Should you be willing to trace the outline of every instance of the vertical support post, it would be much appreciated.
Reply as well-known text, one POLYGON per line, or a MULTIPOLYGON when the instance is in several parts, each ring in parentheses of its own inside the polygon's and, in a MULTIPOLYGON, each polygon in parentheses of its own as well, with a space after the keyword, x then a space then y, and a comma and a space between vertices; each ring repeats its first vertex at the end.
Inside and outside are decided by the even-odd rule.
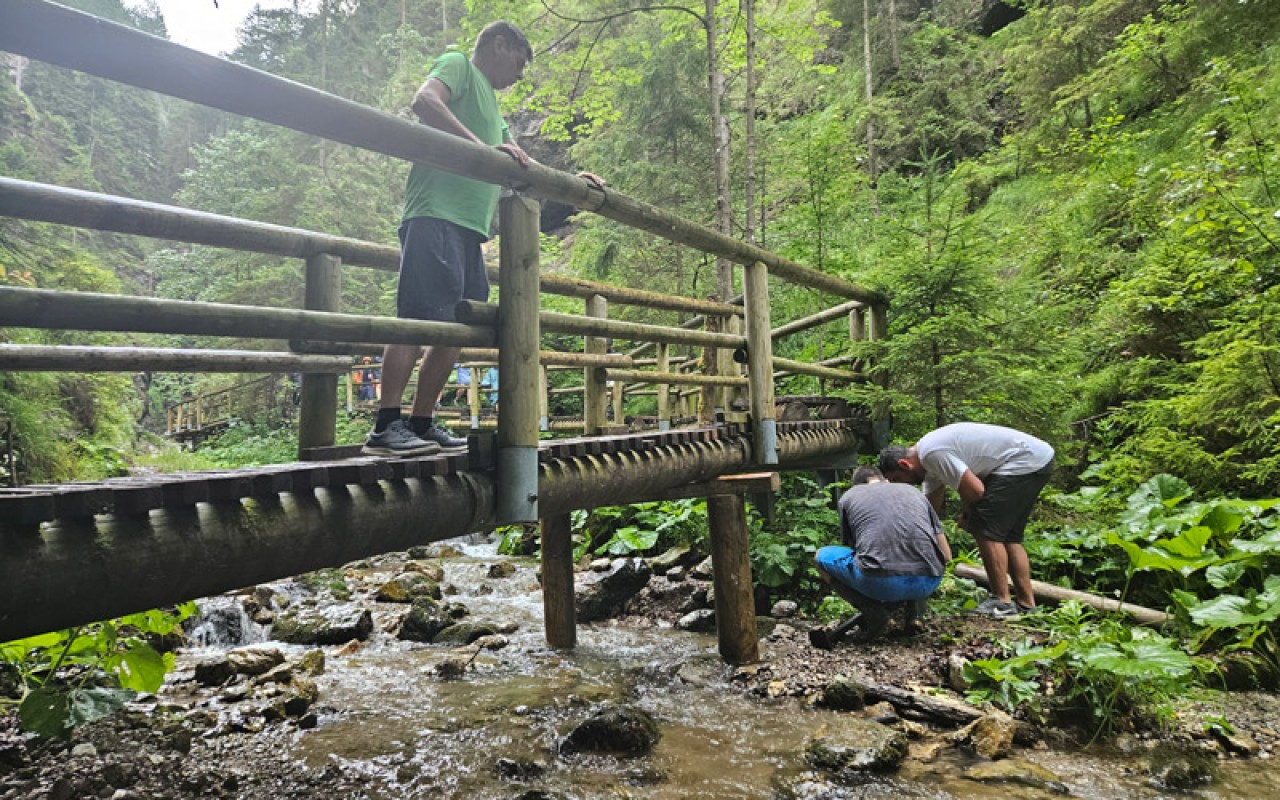
MULTIPOLYGON (((607 388, 604 382, 596 377, 596 369, 592 367, 584 367, 584 435, 591 436, 598 435, 607 422, 607 388)), ((596 318, 608 318, 608 300, 600 295, 594 295, 585 301, 585 316, 596 318)), ((584 351, 588 354, 606 354, 608 349, 607 338, 590 336, 585 338, 584 351)))
POLYGON ((866 326, 864 314, 865 308, 854 308, 849 313, 849 333, 851 341, 863 341, 866 337, 866 326))
POLYGON ((749 383, 754 452, 757 463, 764 465, 778 464, 773 374, 771 323, 769 304, 767 267, 761 262, 755 262, 744 269, 744 300, 746 317, 749 383))
POLYGON ((538 391, 539 401, 539 429, 542 431, 549 431, 549 412, 550 404, 549 400, 550 394, 549 377, 548 370, 545 364, 539 364, 539 387, 538 391))
POLYGON ((476 431, 479 427, 480 401, 480 381, 481 377, 478 366, 473 364, 470 368, 470 380, 467 387, 467 400, 469 412, 469 428, 476 431))
MULTIPOLYGON (((657 403, 658 431, 664 431, 669 430, 671 426, 671 415, 670 384, 665 383, 657 385, 657 403)), ((656 357, 656 371, 663 373, 670 371, 669 345, 665 343, 655 343, 656 357)))
POLYGON ((714 601, 720 657, 730 664, 747 664, 759 660, 744 499, 740 495, 726 494, 707 497, 713 573, 714 601))
POLYGON ((566 513, 541 519, 541 557, 545 636, 549 646, 556 649, 570 649, 576 646, 576 619, 570 514, 566 513))
MULTIPOLYGON (((309 448, 331 446, 335 443, 335 431, 337 412, 337 374, 302 374, 298 442, 299 454, 309 448)), ((308 310, 336 312, 340 310, 340 258, 322 253, 306 258, 304 306, 308 310)))
MULTIPOLYGON (((498 338, 499 350, 499 405, 501 409, 497 437, 496 511, 498 522, 506 524, 538 521, 538 402, 540 334, 539 309, 539 205, 536 200, 512 195, 500 201, 500 239, 498 338)), ((472 384, 478 384, 480 377, 473 371, 472 384)))
POLYGON ((610 395, 612 409, 613 425, 620 425, 624 424, 624 402, 625 382, 621 381, 614 381, 610 395))

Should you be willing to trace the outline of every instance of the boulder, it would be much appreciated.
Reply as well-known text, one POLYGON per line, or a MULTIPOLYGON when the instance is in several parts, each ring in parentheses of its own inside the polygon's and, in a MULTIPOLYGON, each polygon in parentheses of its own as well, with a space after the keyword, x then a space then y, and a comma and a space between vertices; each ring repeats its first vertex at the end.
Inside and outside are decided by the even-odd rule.
POLYGON ((613 704, 607 704, 572 730, 560 743, 559 750, 560 754, 587 753, 607 753, 625 755, 642 755, 648 753, 662 737, 656 721, 647 713, 635 707, 613 704))
POLYGON ((321 608, 293 608, 278 616, 272 628, 272 636, 279 641, 297 644, 336 644, 367 638, 373 629, 373 623, 370 611, 348 603, 343 603, 321 608))
POLYGON ((908 753, 908 742, 905 734, 875 722, 855 716, 842 715, 823 726, 806 742, 805 753, 806 762, 816 768, 832 771, 851 770, 855 771, 884 772, 896 770, 908 753))
POLYGON ((454 624, 457 620, 449 613, 449 605, 441 604, 429 598, 422 598, 413 603, 409 612, 404 619, 397 635, 399 639, 404 640, 431 643, 440 632, 454 624))
POLYGON ((411 603, 420 598, 440 599, 442 595, 438 582, 432 580, 421 572, 412 571, 402 573, 397 575, 377 589, 376 600, 381 602, 400 603, 411 603))
POLYGON ((671 548, 659 555, 645 559, 655 575, 664 575, 677 568, 686 568, 697 562, 701 558, 700 554, 693 550, 687 545, 678 545, 671 548))
POLYGON ((439 632, 431 642, 438 644, 445 644, 468 645, 482 638, 496 635, 496 629, 490 624, 478 622, 459 622, 448 626, 439 632))
POLYGON ((1012 749, 1017 723, 1009 716, 1001 712, 992 712, 983 716, 952 734, 954 743, 969 747, 979 756, 994 760, 1007 757, 1012 749))
POLYGON ((1024 759, 1010 758, 995 762, 988 762, 976 764, 965 771, 962 776, 968 780, 991 784, 1017 785, 1062 794, 1068 793, 1068 788, 1054 772, 1024 759))
POLYGON ((576 590, 576 614, 578 622, 591 622, 618 616, 628 600, 639 592, 649 582, 652 572, 642 558, 634 557, 614 559, 607 571, 584 573, 576 590))
POLYGON ((823 689, 819 703, 821 706, 837 710, 846 711, 862 709, 865 705, 865 687, 858 682, 843 675, 838 675, 823 689))
POLYGON ((237 673, 248 675, 261 675, 284 663, 285 659, 284 654, 277 647, 266 645, 251 645, 230 650, 226 654, 229 663, 237 673))
POLYGON ((697 609, 681 617, 675 624, 676 628, 685 631, 706 633, 716 631, 716 621, 714 609, 697 609))
POLYGON ((799 606, 795 601, 787 600, 780 600, 773 604, 769 615, 773 617, 782 619, 794 617, 798 612, 799 606))
POLYGON ((1179 792, 1197 788, 1211 783, 1214 779, 1215 763, 1211 756, 1204 752, 1175 745, 1163 745, 1156 748, 1149 756, 1144 765, 1149 784, 1158 789, 1179 792))
POLYGON ((219 686, 225 683, 235 675, 235 671, 225 654, 223 654, 201 660, 195 665, 194 678, 201 686, 219 686))
POLYGON ((508 561, 501 561, 490 565, 487 572, 488 577, 498 579, 510 577, 516 573, 516 568, 514 564, 508 561))

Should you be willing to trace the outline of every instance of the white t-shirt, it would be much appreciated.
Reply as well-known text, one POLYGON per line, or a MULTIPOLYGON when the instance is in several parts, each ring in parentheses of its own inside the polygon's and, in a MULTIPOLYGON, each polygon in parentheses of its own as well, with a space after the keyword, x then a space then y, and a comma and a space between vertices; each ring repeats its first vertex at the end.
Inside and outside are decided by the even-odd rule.
POLYGON ((927 495, 944 485, 956 490, 965 471, 970 470, 981 480, 992 474, 1019 475, 1035 473, 1053 461, 1055 453, 1049 444, 1028 434, 1002 426, 966 422, 947 425, 928 433, 916 443, 916 452, 926 473, 922 489, 927 495))

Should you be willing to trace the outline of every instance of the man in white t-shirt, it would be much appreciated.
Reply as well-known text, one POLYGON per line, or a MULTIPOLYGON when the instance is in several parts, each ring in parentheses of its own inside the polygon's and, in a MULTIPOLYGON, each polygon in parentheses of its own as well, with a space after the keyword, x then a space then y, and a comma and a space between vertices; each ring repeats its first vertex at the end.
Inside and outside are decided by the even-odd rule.
POLYGON ((1025 527, 1036 499, 1051 475, 1055 452, 1047 442, 1011 428, 977 423, 954 423, 928 433, 912 447, 890 446, 879 454, 879 468, 891 482, 922 484, 924 493, 937 512, 941 512, 946 487, 956 490, 961 499, 960 526, 975 536, 989 582, 991 596, 978 605, 975 612, 993 617, 1009 617, 1035 608, 1028 556, 1022 544, 1025 527), (1011 599, 1008 583, 1011 578, 1015 590, 1011 599))

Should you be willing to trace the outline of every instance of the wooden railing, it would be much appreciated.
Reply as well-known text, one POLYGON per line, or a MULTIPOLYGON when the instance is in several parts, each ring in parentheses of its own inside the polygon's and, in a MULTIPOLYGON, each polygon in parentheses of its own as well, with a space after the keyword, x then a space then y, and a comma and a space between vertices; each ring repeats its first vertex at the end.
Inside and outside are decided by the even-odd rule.
MULTIPOLYGON (((496 150, 237 64, 195 52, 165 40, 42 0, 5 0, 0 49, 409 161, 420 162, 510 188, 499 209, 499 305, 463 303, 453 324, 340 313, 341 275, 346 266, 396 270, 396 248, 337 236, 0 177, 0 215, 302 259, 306 260, 302 310, 0 287, 0 326, 77 330, 145 332, 289 341, 291 352, 121 350, 0 347, 0 368, 302 372, 299 450, 334 445, 339 375, 348 371, 352 355, 375 352, 386 343, 464 347, 464 359, 496 361, 501 375, 494 486, 497 522, 539 521, 537 441, 546 424, 547 366, 581 368, 585 432, 606 432, 610 402, 618 418, 625 387, 654 387, 658 420, 670 424, 673 393, 699 391, 702 415, 735 413, 726 391, 746 391, 752 458, 759 466, 779 463, 773 382, 777 374, 798 374, 851 383, 863 377, 836 364, 810 364, 773 357, 774 339, 846 316, 853 337, 884 333, 884 298, 878 293, 703 227, 633 198, 536 163, 524 168, 496 150), (538 198, 562 202, 741 265, 743 296, 732 304, 675 296, 543 274, 539 266, 538 198), (772 327, 769 298, 770 276, 848 300, 820 314, 772 327), (631 305, 699 316, 673 327, 610 319, 609 305, 631 305), (583 338, 582 353, 539 352, 544 330, 583 338), (583 315, 542 311, 538 300, 543 292, 584 299, 583 315), (608 352, 611 340, 640 345, 628 355, 608 352), (641 347, 654 352, 652 363, 640 363, 641 347)), ((565 562, 543 569, 548 588, 548 637, 554 644, 573 639, 550 604, 564 602, 565 562)), ((544 553, 567 550, 567 510, 544 522, 544 553)), ((736 613, 745 630, 750 618, 749 597, 736 613)), ((745 564, 744 547, 734 555, 737 570, 745 564)))

